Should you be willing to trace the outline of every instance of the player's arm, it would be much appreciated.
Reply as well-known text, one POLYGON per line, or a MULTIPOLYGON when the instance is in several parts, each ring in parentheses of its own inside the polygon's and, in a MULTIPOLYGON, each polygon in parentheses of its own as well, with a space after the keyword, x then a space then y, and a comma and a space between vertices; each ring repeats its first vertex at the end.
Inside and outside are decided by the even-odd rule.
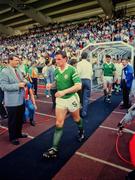
POLYGON ((76 92, 80 90, 81 90, 82 84, 80 83, 75 83, 74 86, 71 87, 67 89, 60 91, 56 92, 55 97, 61 97, 67 94, 76 92))
POLYGON ((67 94, 76 92, 80 90, 81 90, 82 84, 80 83, 76 83, 75 85, 70 88, 64 90, 64 93, 67 94))

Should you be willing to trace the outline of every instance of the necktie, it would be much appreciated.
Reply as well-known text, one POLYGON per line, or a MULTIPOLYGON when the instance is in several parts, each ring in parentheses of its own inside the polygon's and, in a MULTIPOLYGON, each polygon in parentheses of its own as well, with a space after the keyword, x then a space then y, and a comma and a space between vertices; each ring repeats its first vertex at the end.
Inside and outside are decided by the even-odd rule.
POLYGON ((21 81, 19 74, 18 75, 17 69, 15 69, 15 73, 18 80, 21 81))
POLYGON ((124 67, 122 70, 122 79, 125 79, 126 77, 125 78, 124 67))

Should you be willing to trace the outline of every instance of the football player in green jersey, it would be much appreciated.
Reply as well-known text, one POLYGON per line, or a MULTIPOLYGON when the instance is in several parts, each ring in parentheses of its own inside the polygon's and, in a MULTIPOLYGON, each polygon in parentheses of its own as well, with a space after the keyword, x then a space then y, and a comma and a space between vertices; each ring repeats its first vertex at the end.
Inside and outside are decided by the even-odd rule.
POLYGON ((111 59, 110 55, 106 55, 106 61, 103 65, 103 81, 104 95, 105 97, 104 101, 110 103, 111 103, 111 99, 112 87, 114 75, 116 69, 114 65, 111 61, 111 59))
MULTIPOLYGON (((57 90, 56 95, 55 93, 56 101, 56 111, 55 109, 56 117, 56 123, 55 132, 53 138, 53 142, 52 146, 48 151, 43 153, 43 157, 46 158, 53 158, 57 157, 58 153, 59 144, 63 133, 63 127, 67 112, 69 111, 71 114, 78 127, 78 140, 81 142, 84 138, 83 122, 80 116, 80 103, 78 95, 76 92, 81 89, 81 81, 78 75, 76 68, 75 68, 67 63, 67 56, 65 52, 63 51, 58 51, 56 54, 56 59, 57 67, 55 71, 55 83, 57 90)), ((47 84, 47 88, 49 89, 55 84, 47 84)))

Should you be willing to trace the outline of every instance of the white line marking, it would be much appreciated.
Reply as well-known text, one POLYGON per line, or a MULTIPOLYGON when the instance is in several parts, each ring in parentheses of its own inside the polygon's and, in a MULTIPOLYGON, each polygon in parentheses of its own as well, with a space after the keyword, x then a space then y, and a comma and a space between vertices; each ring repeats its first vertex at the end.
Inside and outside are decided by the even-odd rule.
POLYGON ((45 87, 41 88, 38 87, 38 89, 43 90, 45 89, 45 87))
MULTIPOLYGON (((103 125, 99 126, 101 128, 115 131, 118 131, 118 128, 113 128, 105 126, 101 126, 103 125)), ((123 131, 124 132, 132 134, 135 134, 135 131, 129 130, 131 129, 124 128, 123 131)))
POLYGON ((45 93, 39 93, 37 94, 44 95, 45 95, 45 93))
POLYGON ((38 102, 51 104, 53 103, 49 101, 37 100, 35 101, 38 102))
POLYGON ((116 111, 112 111, 112 113, 121 114, 125 115, 127 113, 116 111))
MULTIPOLYGON (((0 128, 2 128, 6 130, 8 130, 8 128, 0 125, 0 128)), ((30 139, 34 139, 34 137, 28 134, 27 134, 30 139)))
POLYGON ((43 113, 35 112, 36 114, 46 116, 56 118, 56 116, 45 114, 43 113))
POLYGON ((28 138, 32 139, 36 138, 35 137, 28 135, 28 138))
POLYGON ((91 98, 89 99, 93 101, 97 100, 98 99, 91 98))
POLYGON ((118 131, 118 129, 117 128, 113 128, 105 126, 98 126, 101 128, 111 130, 118 131))
POLYGON ((135 134, 135 131, 129 130, 131 129, 124 128, 123 131, 128 133, 135 134))
POLYGON ((96 161, 100 163, 108 165, 116 168, 127 172, 131 172, 132 170, 133 169, 129 169, 116 164, 109 162, 106 161, 92 156, 81 153, 80 152, 76 152, 75 154, 81 156, 85 158, 90 159, 94 161, 96 161))
POLYGON ((8 130, 8 128, 1 125, 0 124, 0 128, 2 128, 6 130, 8 130))

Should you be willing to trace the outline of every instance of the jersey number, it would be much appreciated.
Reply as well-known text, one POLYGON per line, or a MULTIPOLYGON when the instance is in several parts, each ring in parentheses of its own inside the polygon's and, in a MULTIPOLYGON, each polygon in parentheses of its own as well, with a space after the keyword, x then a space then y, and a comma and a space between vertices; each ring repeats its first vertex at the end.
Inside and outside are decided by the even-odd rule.
POLYGON ((77 103, 75 101, 71 103, 73 104, 72 105, 75 107, 77 107, 77 103))

